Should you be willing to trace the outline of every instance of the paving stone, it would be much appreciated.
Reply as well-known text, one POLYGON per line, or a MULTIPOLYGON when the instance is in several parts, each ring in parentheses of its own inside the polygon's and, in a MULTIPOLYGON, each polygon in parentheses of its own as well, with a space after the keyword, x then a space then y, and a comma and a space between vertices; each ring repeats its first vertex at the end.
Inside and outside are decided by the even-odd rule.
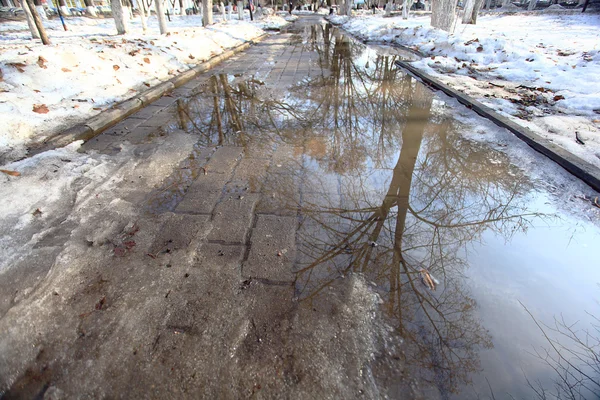
POLYGON ((266 180, 266 171, 270 161, 265 159, 251 159, 243 158, 236 168, 233 178, 227 185, 225 189, 225 193, 256 193, 260 192, 266 180))
POLYGON ((219 241, 230 243, 245 243, 247 234, 253 219, 253 212, 256 204, 260 198, 260 194, 253 194, 249 193, 241 196, 237 195, 226 196, 215 208, 213 221, 213 228, 207 238, 208 240, 219 241))
POLYGON ((150 248, 148 252, 155 255, 162 253, 170 253, 176 250, 188 248, 191 242, 199 236, 203 235, 210 225, 210 217, 206 215, 181 215, 170 213, 167 220, 160 229, 159 233, 150 248))
POLYGON ((256 208, 256 213, 263 213, 292 216, 296 215, 301 201, 300 188, 301 176, 290 174, 269 174, 262 190, 262 196, 256 208))
POLYGON ((227 176, 224 174, 220 174, 209 171, 207 175, 200 175, 192 184, 188 189, 183 200, 179 204, 175 211, 179 213, 212 213, 214 207, 221 196, 224 186, 227 181, 227 176))
POLYGON ((213 271, 216 273, 228 273, 235 274, 237 278, 241 277, 240 272, 240 267, 245 251, 246 247, 241 245, 228 245, 216 243, 210 243, 204 242, 199 247, 197 251, 196 261, 193 267, 213 271))
POLYGON ((132 117, 145 120, 150 118, 156 115, 158 115, 168 110, 168 107, 160 106, 155 106, 151 104, 150 104, 131 116, 132 117))
POLYGON ((294 275, 292 272, 293 263, 295 258, 295 237, 297 221, 296 217, 286 217, 267 215, 258 215, 256 224, 251 233, 251 237, 250 241, 251 245, 248 258, 242 268, 242 276, 281 282, 293 281, 294 275))
POLYGON ((129 117, 103 132, 104 135, 119 136, 125 136, 140 125, 144 120, 139 118, 129 117))
POLYGON ((146 126, 139 126, 134 129, 125 136, 125 139, 134 144, 139 144, 147 141, 151 135, 154 136, 155 132, 161 128, 146 126))
POLYGON ((218 149, 208 162, 206 167, 208 171, 212 172, 230 174, 243 152, 243 147, 225 146, 218 149))

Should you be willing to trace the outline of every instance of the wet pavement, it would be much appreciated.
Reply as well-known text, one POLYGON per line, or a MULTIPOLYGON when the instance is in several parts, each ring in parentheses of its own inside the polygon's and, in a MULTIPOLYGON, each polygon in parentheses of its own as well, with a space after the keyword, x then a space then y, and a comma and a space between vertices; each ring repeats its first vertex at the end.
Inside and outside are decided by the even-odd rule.
MULTIPOLYGON (((0 286, 0 388, 7 398, 199 398, 534 398, 538 389, 555 390, 562 370, 551 360, 535 354, 550 346, 533 319, 556 328, 555 317, 591 330, 597 315, 600 211, 589 202, 597 194, 511 136, 449 99, 436 94, 394 66, 395 59, 414 56, 399 49, 363 46, 318 18, 301 18, 289 31, 273 36, 144 109, 83 146, 82 151, 116 157, 126 155, 117 174, 78 202, 79 224, 68 218, 38 242, 34 255, 4 273, 0 286)), ((567 347, 573 343, 563 337, 557 342, 567 347)))

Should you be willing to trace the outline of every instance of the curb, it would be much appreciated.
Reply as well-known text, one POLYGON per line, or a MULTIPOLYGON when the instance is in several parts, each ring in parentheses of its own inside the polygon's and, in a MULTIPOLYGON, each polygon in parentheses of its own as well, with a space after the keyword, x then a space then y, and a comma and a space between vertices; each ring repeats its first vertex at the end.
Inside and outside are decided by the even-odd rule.
POLYGON ((396 65, 407 70, 413 75, 417 77, 430 86, 434 88, 442 91, 448 95, 455 98, 461 103, 482 116, 489 119, 497 125, 510 131, 526 143, 535 150, 546 156, 572 174, 579 178, 596 191, 600 191, 600 169, 542 137, 527 128, 523 127, 503 116, 476 100, 454 89, 412 66, 408 62, 397 60, 396 65))
POLYGON ((42 141, 31 145, 28 149, 28 157, 50 150, 65 146, 77 140, 88 141, 119 122, 160 98, 174 89, 183 85, 227 59, 247 49, 252 45, 262 40, 270 34, 266 33, 226 51, 202 63, 198 64, 186 71, 170 79, 142 92, 127 100, 115 104, 111 107, 90 118, 85 122, 74 126, 49 137, 42 141))

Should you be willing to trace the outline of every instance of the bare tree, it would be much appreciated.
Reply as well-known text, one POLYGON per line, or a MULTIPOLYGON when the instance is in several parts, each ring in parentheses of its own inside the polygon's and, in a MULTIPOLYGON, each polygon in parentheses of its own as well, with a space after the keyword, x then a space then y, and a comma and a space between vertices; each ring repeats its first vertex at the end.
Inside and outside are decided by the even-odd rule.
POLYGON ((19 3, 21 7, 24 11, 29 28, 31 32, 33 40, 34 39, 40 39, 39 31, 38 30, 33 19, 33 16, 26 0, 19 0, 19 3))
POLYGON ((155 0, 155 8, 157 17, 159 24, 159 29, 161 34, 166 34, 168 30, 167 29, 166 20, 164 11, 163 6, 163 0, 155 0))
POLYGON ((555 317, 553 326, 549 326, 539 322, 530 311, 521 303, 524 308, 541 332, 550 348, 534 349, 532 354, 551 368, 555 372, 554 387, 545 387, 538 381, 533 382, 525 375, 526 381, 537 397, 542 400, 551 399, 564 399, 581 400, 595 398, 600 394, 600 359, 599 355, 600 345, 600 319, 588 313, 594 319, 590 328, 579 329, 576 323, 568 323, 563 316, 559 318, 555 317))
POLYGON ((128 32, 129 8, 127 4, 127 6, 123 4, 122 0, 111 0, 111 8, 117 31, 118 34, 124 34, 128 32))
POLYGON ((93 17, 97 17, 97 12, 92 0, 84 0, 84 2, 86 6, 86 11, 89 15, 93 17))
POLYGON ((34 5, 33 0, 26 0, 32 15, 33 19, 38 31, 43 44, 45 45, 49 45, 50 41, 46 33, 46 32, 39 15, 34 5))
POLYGON ((481 9, 484 0, 467 0, 467 2, 464 9, 464 13, 462 19, 462 24, 476 24, 477 17, 480 9, 481 9))
POLYGON ((213 1, 211 0, 202 0, 203 16, 203 26, 213 25, 213 1))
POLYGON ((457 0, 439 0, 437 1, 433 1, 432 6, 431 26, 450 32, 452 32, 454 29, 456 18, 456 12, 457 0))

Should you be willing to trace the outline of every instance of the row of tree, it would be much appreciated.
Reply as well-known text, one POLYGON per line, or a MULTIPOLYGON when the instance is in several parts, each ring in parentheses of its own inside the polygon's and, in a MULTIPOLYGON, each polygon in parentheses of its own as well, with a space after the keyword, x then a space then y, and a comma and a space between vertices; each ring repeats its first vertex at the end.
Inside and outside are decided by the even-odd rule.
MULTIPOLYGON (((33 0, 19 0, 20 5, 24 11, 29 28, 33 39, 41 39, 44 45, 50 44, 50 40, 45 30, 42 19, 46 19, 45 12, 41 6, 36 6, 33 0)), ((154 2, 155 11, 158 19, 160 34, 167 34, 167 25, 165 15, 164 0, 150 0, 146 5, 144 0, 138 0, 138 10, 142 24, 143 31, 147 32, 147 18, 150 14, 150 5, 154 2)), ((128 33, 128 21, 131 14, 131 4, 129 0, 111 0, 111 8, 118 35, 128 33)), ((213 0, 202 0, 203 27, 213 24, 213 0)), ((88 13, 92 16, 96 16, 96 11, 91 0, 85 0, 88 13)), ((66 11, 60 9, 67 7, 61 4, 58 9, 61 20, 66 11)), ((243 2, 238 0, 238 9, 243 11, 243 2)), ((63 26, 66 31, 67 29, 63 19, 63 26)), ((224 6, 221 1, 221 7, 224 11, 224 6)), ((180 0, 181 9, 183 10, 183 5, 180 0)))

